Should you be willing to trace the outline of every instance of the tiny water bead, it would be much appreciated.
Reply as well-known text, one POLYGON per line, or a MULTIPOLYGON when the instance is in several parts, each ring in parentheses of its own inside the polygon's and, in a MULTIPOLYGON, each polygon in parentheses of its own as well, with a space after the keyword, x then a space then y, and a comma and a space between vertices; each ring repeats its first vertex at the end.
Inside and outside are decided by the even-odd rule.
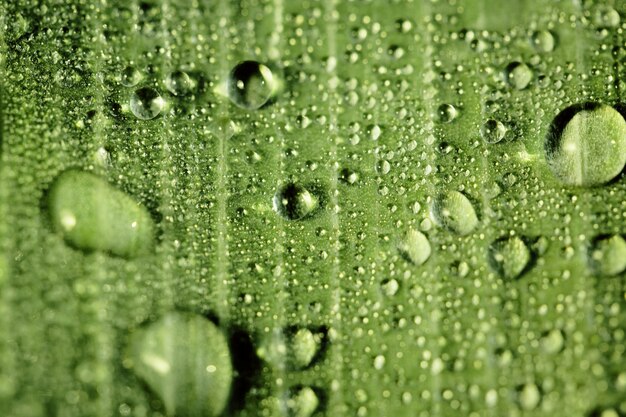
POLYGON ((288 183, 278 188, 273 198, 273 208, 279 215, 288 220, 296 220, 301 219, 309 215, 318 207, 319 201, 317 197, 300 184, 294 183, 288 183))
POLYGON ((233 103, 239 107, 250 110, 258 109, 264 106, 273 98, 277 91, 280 83, 268 66, 255 61, 243 61, 235 66, 231 71, 228 77, 227 84, 227 92, 230 99, 233 103))
POLYGON ((431 206, 431 215, 434 221, 439 225, 459 235, 466 235, 472 232, 478 224, 478 219, 473 205, 465 195, 457 191, 449 191, 440 194, 435 198, 431 206))
POLYGON ((147 210, 128 195, 114 187, 99 177, 91 173, 74 170, 69 170, 59 175, 51 186, 47 198, 47 205, 51 222, 54 230, 61 234, 69 245, 85 251, 104 251, 118 256, 130 258, 151 252, 154 244, 154 223, 147 210))
POLYGON ((195 86, 195 82, 185 71, 178 70, 169 74, 166 78, 164 83, 166 88, 169 92, 175 96, 184 96, 190 94, 192 90, 195 86))
POLYGON ((526 64, 519 62, 512 62, 506 67, 505 72, 505 77, 508 84, 512 87, 518 90, 522 90, 526 88, 530 83, 533 77, 533 71, 526 64))
POLYGON ((481 129, 481 134, 486 143, 494 144, 500 142, 505 137, 507 130, 503 123, 499 121, 492 119, 488 119, 483 125, 481 129))
POLYGON ((402 256, 415 265, 419 266, 425 263, 431 255, 431 246, 427 237, 422 233, 413 229, 410 229, 398 247, 399 250, 402 256))
POLYGON ((546 158, 550 168, 555 176, 566 185, 589 187, 601 185, 610 181, 621 173, 626 163, 626 122, 621 114, 613 108, 607 105, 595 103, 584 103, 566 108, 555 117, 548 131, 545 144, 546 158))
POLYGON ((626 270, 626 242, 622 236, 617 235, 599 238, 594 241, 590 249, 589 258, 590 265, 595 274, 605 276, 613 276, 618 275, 626 270))
POLYGON ((227 404, 233 377, 233 373, 230 350, 225 335, 217 326, 202 316, 190 313, 170 312, 155 322, 136 331, 131 337, 129 357, 133 372, 147 384, 150 389, 160 397, 169 416, 184 417, 214 417, 220 415, 227 404))
POLYGON ((489 262, 492 268, 502 277, 508 279, 514 279, 520 276, 527 266, 531 258, 531 253, 524 241, 516 236, 498 239, 489 246, 489 262))
POLYGON ((165 107, 165 101, 161 96, 157 90, 149 87, 142 87, 135 90, 130 99, 130 107, 131 111, 138 119, 145 120, 153 119, 161 113, 165 107))

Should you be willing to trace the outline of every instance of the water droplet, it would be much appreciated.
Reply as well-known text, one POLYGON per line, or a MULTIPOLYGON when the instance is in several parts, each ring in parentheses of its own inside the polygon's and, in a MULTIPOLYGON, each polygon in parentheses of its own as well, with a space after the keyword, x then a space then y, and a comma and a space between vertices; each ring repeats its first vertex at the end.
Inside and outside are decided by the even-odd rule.
POLYGON ((191 92, 195 85, 195 81, 185 72, 180 70, 178 70, 169 74, 166 79, 165 82, 166 89, 171 93, 176 96, 183 96, 187 95, 191 92))
POLYGON ((62 235, 69 245, 85 251, 99 250, 123 257, 134 257, 150 252, 153 246, 154 232, 154 224, 147 210, 122 191, 118 190, 99 177, 87 172, 69 170, 59 175, 50 188, 47 203, 53 228, 62 235))
POLYGON ((533 383, 529 383, 522 386, 519 391, 518 396, 520 406, 522 409, 527 411, 534 410, 538 405, 541 400, 541 393, 538 387, 533 383))
POLYGON ((505 126, 499 121, 491 119, 486 121, 483 125, 481 129, 481 134, 483 138, 487 143, 494 144, 499 142, 505 137, 507 130, 505 126))
POLYGON ((593 8, 592 14, 592 20, 595 26, 599 28, 616 28, 619 26, 621 18, 618 12, 612 7, 608 5, 598 5, 593 8))
POLYGON ((288 407, 290 417, 310 417, 317 409, 320 402, 318 396, 312 388, 308 387, 302 387, 295 392, 287 401, 287 409, 288 407))
POLYGON ((563 349, 564 339, 562 331, 558 329, 554 329, 544 335, 541 341, 543 349, 546 353, 552 354, 557 353, 563 349))
POLYGON ((399 288, 399 283, 394 279, 386 279, 381 283, 381 287, 384 294, 389 297, 393 296, 398 292, 399 288))
POLYGON ((320 348, 322 338, 322 334, 315 334, 310 330, 306 328, 302 328, 297 330, 295 334, 291 338, 290 345, 291 363, 295 369, 303 369, 310 365, 320 348))
POLYGON ((441 226, 451 231, 460 235, 467 235, 475 229, 478 223, 478 219, 473 205, 465 195, 457 191, 450 191, 439 194, 434 200, 431 207, 431 215, 434 221, 441 226))
POLYGON ((595 240, 590 250, 589 259, 591 268, 596 275, 611 276, 618 275, 626 270, 626 242, 621 235, 615 235, 608 237, 603 237, 595 240))
POLYGON ((288 183, 279 188, 273 198, 273 207, 276 212, 284 218, 290 220, 296 220, 301 219, 312 213, 317 207, 319 202, 317 197, 301 185, 294 183, 288 183))
POLYGON ((122 72, 120 76, 120 82, 123 86, 128 87, 133 87, 137 85, 141 81, 143 77, 140 71, 138 71, 135 67, 131 66, 127 66, 122 72))
POLYGON ((546 30, 539 30, 532 33, 531 40, 532 44, 537 51, 542 52, 550 52, 554 50, 556 42, 554 35, 550 31, 546 30))
POLYGON ((533 72, 526 64, 519 62, 512 62, 506 67, 505 71, 505 75, 507 83, 512 87, 518 90, 525 89, 529 84, 533 77, 533 72))
POLYGON ((489 260, 492 267, 498 274, 504 278, 511 279, 517 278, 524 270, 530 261, 530 252, 523 240, 516 236, 497 239, 489 246, 489 260))
POLYGON ((453 105, 449 104, 443 104, 438 107, 437 113, 438 113, 438 120, 444 123, 449 123, 453 121, 457 116, 457 110, 453 105))
POLYGON ((591 187, 607 183, 620 174, 626 163, 626 122, 620 113, 610 106, 594 103, 585 103, 569 107, 558 114, 553 121, 547 134, 545 146, 547 161, 552 171, 557 178, 567 185, 591 187))
POLYGON ((399 251, 405 258, 418 267, 427 261, 431 254, 431 249, 430 242, 424 234, 411 228, 407 233, 403 240, 399 245, 399 251))
POLYGON ((145 120, 149 120, 158 116, 163 110, 165 106, 165 101, 155 89, 148 87, 141 87, 133 93, 130 99, 130 108, 132 112, 138 119, 145 120))
POLYGON ((172 312, 144 328, 138 330, 132 335, 130 354, 133 370, 162 400, 168 415, 185 416, 199 416, 216 417, 223 411, 229 397, 233 374, 230 351, 227 341, 222 331, 211 322, 202 316, 184 313, 172 312))
POLYGON ((339 180, 347 184, 355 184, 358 180, 359 176, 356 172, 348 168, 343 168, 339 173, 339 180))
POLYGON ((227 86, 228 95, 233 103, 242 108, 250 110, 259 109, 268 103, 273 98, 280 84, 269 67, 256 61, 243 61, 234 67, 229 74, 227 86))

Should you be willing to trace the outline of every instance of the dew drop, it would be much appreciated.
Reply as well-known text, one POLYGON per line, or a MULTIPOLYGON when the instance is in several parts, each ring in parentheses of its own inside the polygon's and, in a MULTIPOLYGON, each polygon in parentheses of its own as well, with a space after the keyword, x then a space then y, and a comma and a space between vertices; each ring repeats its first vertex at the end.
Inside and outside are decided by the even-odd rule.
POLYGON ((533 77, 533 72, 526 64, 519 62, 512 62, 506 67, 505 71, 505 75, 507 83, 512 87, 518 90, 522 90, 526 88, 530 83, 533 77))
POLYGON ((545 352, 551 354, 557 353, 562 350, 564 343, 564 339, 562 331, 558 329, 554 329, 544 335, 541 341, 542 347, 545 352))
POLYGON ((191 92, 195 85, 195 81, 185 72, 180 70, 178 70, 169 74, 165 80, 165 86, 168 91, 172 94, 176 96, 183 96, 187 95, 191 92))
POLYGON ((419 266, 425 263, 431 255, 431 246, 427 237, 422 233, 411 228, 407 233, 403 240, 399 245, 399 250, 403 257, 404 257, 416 266, 419 266))
POLYGON ((140 71, 136 68, 132 66, 127 66, 120 75, 120 82, 123 86, 128 87, 133 87, 137 85, 141 81, 143 77, 140 71))
POLYGON ((546 138, 545 147, 547 161, 554 175, 566 185, 590 187, 607 183, 620 174, 626 163, 626 122, 620 113, 610 106, 594 103, 585 103, 566 108, 556 116, 550 127, 546 138))
POLYGON ((165 101, 155 89, 148 87, 142 87, 136 90, 135 90, 130 99, 130 108, 132 112, 138 119, 145 120, 155 119, 163 110, 165 106, 165 101))
POLYGON ((154 242, 154 224, 147 210, 125 193, 115 188, 102 179, 88 172, 69 170, 59 175, 52 185, 48 194, 47 203, 51 222, 54 229, 63 236, 66 242, 71 246, 84 251, 104 251, 118 256, 130 258, 151 252, 154 242))
POLYGON ((301 185, 294 183, 289 183, 279 187, 273 199, 273 207, 276 212, 284 218, 288 220, 296 220, 301 219, 312 213, 317 207, 319 202, 317 197, 301 185))
POLYGON ((259 109, 268 103, 273 98, 280 84, 269 67, 256 61, 243 61, 235 66, 231 71, 228 78, 227 87, 228 96, 233 103, 238 106, 245 109, 252 110, 259 109))
POLYGON ((339 173, 339 180, 344 183, 349 184, 351 185, 356 183, 357 182, 359 177, 357 172, 356 172, 351 169, 347 168, 343 168, 339 173))
POLYGON ((611 276, 618 275, 626 270, 626 242, 622 236, 618 235, 614 235, 609 237, 603 237, 595 240, 590 250, 589 256, 589 260, 591 268, 596 275, 611 276))
POLYGON ((520 406, 523 410, 529 411, 534 410, 538 406, 541 399, 541 393, 539 389, 535 383, 529 383, 522 386, 519 391, 518 398, 520 406))
POLYGON ((451 231, 460 235, 466 235, 472 232, 476 227, 478 223, 478 219, 473 205, 465 195, 457 191, 450 191, 439 194, 434 200, 431 207, 431 215, 434 221, 439 225, 451 231))
POLYGON ((592 12, 592 21, 596 27, 605 29, 618 27, 621 19, 619 13, 612 7, 608 5, 597 5, 592 12))
POLYGON ((312 331, 306 328, 301 328, 296 331, 290 339, 290 354, 292 366, 296 369, 303 369, 310 365, 316 355, 320 349, 321 339, 322 341, 322 335, 313 333, 312 331))
POLYGON ((290 417, 311 417, 315 412, 319 406, 320 402, 318 396, 312 388, 308 387, 302 387, 292 394, 287 401, 287 409, 288 407, 290 417))
POLYGON ((502 277, 508 279, 514 279, 520 276, 530 261, 530 251, 522 239, 516 236, 498 239, 489 246, 489 261, 492 268, 502 277))
POLYGON ((439 121, 443 123, 449 123, 453 121, 457 116, 457 110, 453 105, 449 104, 443 104, 438 107, 437 112, 439 121))
POLYGON ((539 30, 532 33, 531 42, 533 46, 537 51, 542 52, 550 52, 554 50, 556 42, 554 35, 550 31, 546 30, 539 30))
POLYGON ((507 130, 505 126, 501 122, 496 120, 491 119, 486 121, 483 125, 481 129, 481 134, 483 138, 487 143, 494 144, 499 142, 505 137, 507 130))
POLYGON ((130 356, 133 370, 162 400, 168 415, 186 417, 206 416, 213 417, 220 415, 224 409, 229 397, 233 374, 230 351, 226 338, 220 329, 204 317, 193 314, 172 312, 153 323, 135 332, 131 337, 130 356))

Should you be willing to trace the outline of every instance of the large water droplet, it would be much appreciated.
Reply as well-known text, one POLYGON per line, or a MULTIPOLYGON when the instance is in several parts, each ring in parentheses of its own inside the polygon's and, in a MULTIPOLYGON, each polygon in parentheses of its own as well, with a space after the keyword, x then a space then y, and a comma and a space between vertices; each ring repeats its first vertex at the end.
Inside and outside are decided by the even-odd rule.
POLYGON ((230 72, 227 83, 227 89, 228 95, 233 103, 242 108, 252 110, 261 108, 269 102, 275 94, 280 84, 269 67, 256 61, 244 61, 235 66, 230 72))
POLYGON ((521 408, 527 411, 534 410, 539 404, 541 400, 541 393, 539 389, 535 383, 529 383, 522 386, 519 391, 518 396, 518 400, 521 408))
POLYGON ((59 175, 50 188, 47 203, 53 228, 63 235, 66 242, 72 246, 85 251, 101 250, 123 257, 132 257, 147 253, 153 248, 154 224, 147 210, 126 194, 110 185, 104 180, 88 172, 70 170, 59 175))
POLYGON ((276 212, 287 220, 298 220, 312 213, 318 205, 318 198, 303 186, 295 183, 288 183, 279 188, 273 198, 273 207, 276 212))
POLYGON ((399 246, 400 253, 408 260, 418 267, 427 261, 431 254, 431 249, 430 242, 424 234, 416 230, 410 229, 399 246))
POLYGON ((518 90, 525 89, 529 84, 533 77, 533 72, 526 64, 519 62, 512 62, 506 67, 505 71, 505 75, 507 83, 512 87, 518 90))
POLYGON ((173 312, 133 334, 131 340, 131 357, 133 370, 162 400, 168 415, 184 417, 214 417, 220 415, 225 407, 229 396, 233 375, 230 350, 224 334, 213 323, 202 316, 184 313, 173 312))
POLYGON ((590 250, 589 259, 592 270, 598 275, 611 276, 618 275, 626 270, 626 242, 621 235, 615 235, 608 237, 603 237, 595 240, 590 250))
POLYGON ((130 99, 130 107, 131 111, 138 119, 145 120, 149 120, 158 116, 163 110, 165 106, 165 101, 155 89, 148 87, 142 87, 136 90, 135 90, 130 99))
POLYGON ((620 113, 610 106, 594 103, 585 103, 567 108, 557 115, 550 127, 546 139, 545 146, 547 161, 555 176, 567 185, 580 186, 594 186, 607 183, 620 174, 626 163, 626 122, 620 113))
POLYGON ((531 255, 530 251, 524 241, 516 236, 498 239, 489 246, 489 260, 492 267, 498 274, 504 278, 511 279, 517 278, 524 270, 530 261, 531 255))
POLYGON ((431 207, 431 214, 435 222, 441 226, 451 231, 460 235, 467 235, 475 229, 478 223, 478 219, 473 205, 465 195, 457 191, 450 191, 439 194, 434 200, 431 207))
POLYGON ((445 123, 449 123, 453 121, 457 116, 457 110, 453 105, 449 104, 443 104, 438 107, 437 112, 438 117, 439 121, 445 123))

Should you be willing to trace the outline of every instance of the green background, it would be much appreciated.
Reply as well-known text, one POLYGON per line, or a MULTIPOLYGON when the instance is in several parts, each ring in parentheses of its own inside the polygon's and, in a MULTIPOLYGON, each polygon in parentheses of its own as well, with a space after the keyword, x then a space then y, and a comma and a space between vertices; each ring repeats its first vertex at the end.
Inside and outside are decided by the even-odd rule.
POLYGON ((323 329, 327 339, 321 356, 306 370, 291 371, 242 355, 252 388, 228 407, 231 415, 282 415, 280 404, 294 386, 313 386, 321 395, 317 416, 585 416, 609 407, 626 415, 626 276, 595 277, 587 264, 588 245, 597 235, 626 233, 626 183, 623 178, 597 188, 566 188, 552 175, 545 161, 544 139, 551 120, 566 106, 590 100, 616 105, 623 94, 626 3, 618 1, 412 1, 171 0, 167 1, 1 0, 0 49, 1 116, 0 213, 0 410, 8 417, 68 416, 160 416, 164 407, 124 363, 130 334, 144 323, 174 309, 206 314, 229 334, 246 334, 253 349, 265 338, 278 341, 293 328, 323 329), (146 206, 158 222, 159 236, 154 254, 131 260, 72 249, 49 226, 41 200, 57 175, 70 167, 93 171, 146 206), (249 59, 272 63, 286 82, 274 103, 255 111, 242 110, 218 93, 234 64, 249 59), (550 245, 517 280, 501 279, 487 263, 490 242, 514 234, 530 241, 544 236, 550 245), (431 223, 428 207, 437 193, 446 190, 462 191, 474 205, 480 225, 463 238, 431 223), (272 198, 279 184, 293 180, 319 192, 322 205, 309 218, 287 222, 272 210, 272 198), (139 86, 155 87, 167 100, 169 110, 154 120, 137 120, 127 108, 132 89, 120 85, 120 75, 129 64, 144 74, 139 86), (409 229, 421 230, 431 242, 432 254, 423 266, 414 266, 397 249, 409 229), (168 73, 182 68, 200 82, 194 96, 179 98, 168 95, 163 83, 168 73), (512 61, 526 62, 535 74, 528 88, 517 92, 505 83, 501 72, 512 61), (493 117, 510 128, 503 142, 487 145, 479 135, 482 124, 493 117), (622 16, 621 27, 604 28, 592 17, 601 5, 612 5, 622 16), (529 40, 534 30, 551 30, 558 41, 553 52, 538 52, 529 40), (445 102, 456 106, 460 115, 448 125, 437 120, 437 107, 445 102), (537 406, 523 408, 522 387, 535 385, 542 396, 537 406), (559 330, 564 338, 562 350, 546 353, 544 335, 559 330), (337 180, 342 168, 354 169, 360 177, 353 186, 337 180), (109 151, 111 162, 103 168, 93 157, 101 146, 109 151), (391 279, 399 285, 395 295, 384 289, 391 279), (390 169, 376 169, 387 160, 390 169), (371 139, 377 125, 381 136, 371 139))

